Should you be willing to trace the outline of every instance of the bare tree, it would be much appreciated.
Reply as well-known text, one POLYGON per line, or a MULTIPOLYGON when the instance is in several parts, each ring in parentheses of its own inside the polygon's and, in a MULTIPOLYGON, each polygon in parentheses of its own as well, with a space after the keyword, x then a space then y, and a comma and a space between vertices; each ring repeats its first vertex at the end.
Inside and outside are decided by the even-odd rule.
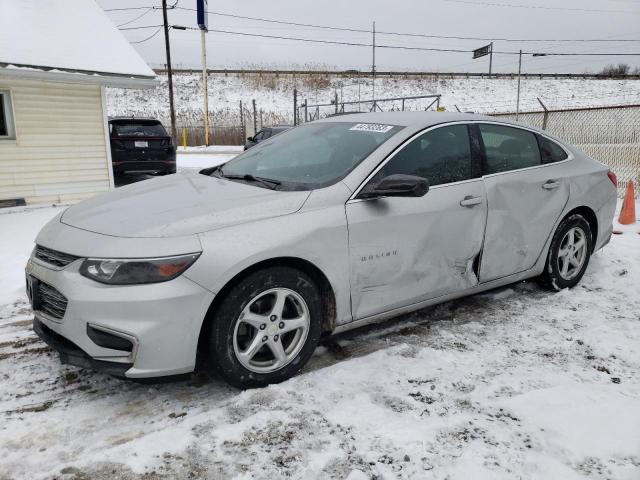
POLYGON ((601 70, 600 74, 610 76, 623 76, 627 75, 631 73, 631 68, 628 64, 620 63, 616 65, 611 64, 606 66, 601 70))

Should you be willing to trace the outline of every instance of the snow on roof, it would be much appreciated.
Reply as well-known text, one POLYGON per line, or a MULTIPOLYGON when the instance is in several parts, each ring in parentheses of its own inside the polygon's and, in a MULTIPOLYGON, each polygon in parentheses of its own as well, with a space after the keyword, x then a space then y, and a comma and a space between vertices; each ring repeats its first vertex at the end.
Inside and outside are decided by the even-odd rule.
POLYGON ((99 6, 92 0, 0 0, 0 64, 10 64, 22 67, 53 69, 94 74, 98 73, 119 76, 152 78, 156 75, 112 23, 99 6))

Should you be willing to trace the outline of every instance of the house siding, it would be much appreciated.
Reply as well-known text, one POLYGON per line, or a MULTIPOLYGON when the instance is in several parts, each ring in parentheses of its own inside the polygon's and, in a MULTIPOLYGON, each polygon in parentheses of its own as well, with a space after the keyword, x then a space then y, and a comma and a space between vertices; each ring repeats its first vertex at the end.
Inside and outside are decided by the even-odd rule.
POLYGON ((106 142, 101 85, 86 85, 0 77, 0 89, 10 89, 13 106, 16 140, 0 140, 0 200, 14 198, 24 198, 28 204, 43 203, 63 203, 74 202, 108 190, 113 186, 110 174, 111 167, 106 142))

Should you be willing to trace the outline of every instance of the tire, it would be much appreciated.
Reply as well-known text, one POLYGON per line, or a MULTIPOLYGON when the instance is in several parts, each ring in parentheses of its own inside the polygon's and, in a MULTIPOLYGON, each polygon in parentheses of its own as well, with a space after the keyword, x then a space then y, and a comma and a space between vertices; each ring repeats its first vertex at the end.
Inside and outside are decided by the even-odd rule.
POLYGON ((321 318, 322 310, 319 290, 309 276, 299 270, 288 267, 273 267, 251 273, 230 289, 214 314, 209 341, 209 354, 210 364, 229 384, 242 389, 260 387, 286 380, 296 374, 308 361, 318 344, 321 334, 321 318))
POLYGON ((593 247, 592 231, 588 222, 582 215, 574 214, 564 219, 557 228, 550 245, 544 272, 538 279, 539 283, 545 288, 557 291, 567 288, 571 288, 578 284, 587 269, 593 247))

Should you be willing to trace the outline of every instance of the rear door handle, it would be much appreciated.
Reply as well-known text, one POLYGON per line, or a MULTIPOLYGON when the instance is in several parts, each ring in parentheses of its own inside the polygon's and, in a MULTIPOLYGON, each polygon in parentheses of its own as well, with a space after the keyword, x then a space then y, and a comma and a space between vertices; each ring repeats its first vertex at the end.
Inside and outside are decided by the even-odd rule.
POLYGON ((463 200, 460 201, 460 205, 464 207, 472 207, 476 205, 478 205, 482 203, 482 197, 465 196, 463 200))
POLYGON ((547 190, 551 190, 559 187, 560 186, 560 182, 553 180, 547 180, 541 187, 547 190))

